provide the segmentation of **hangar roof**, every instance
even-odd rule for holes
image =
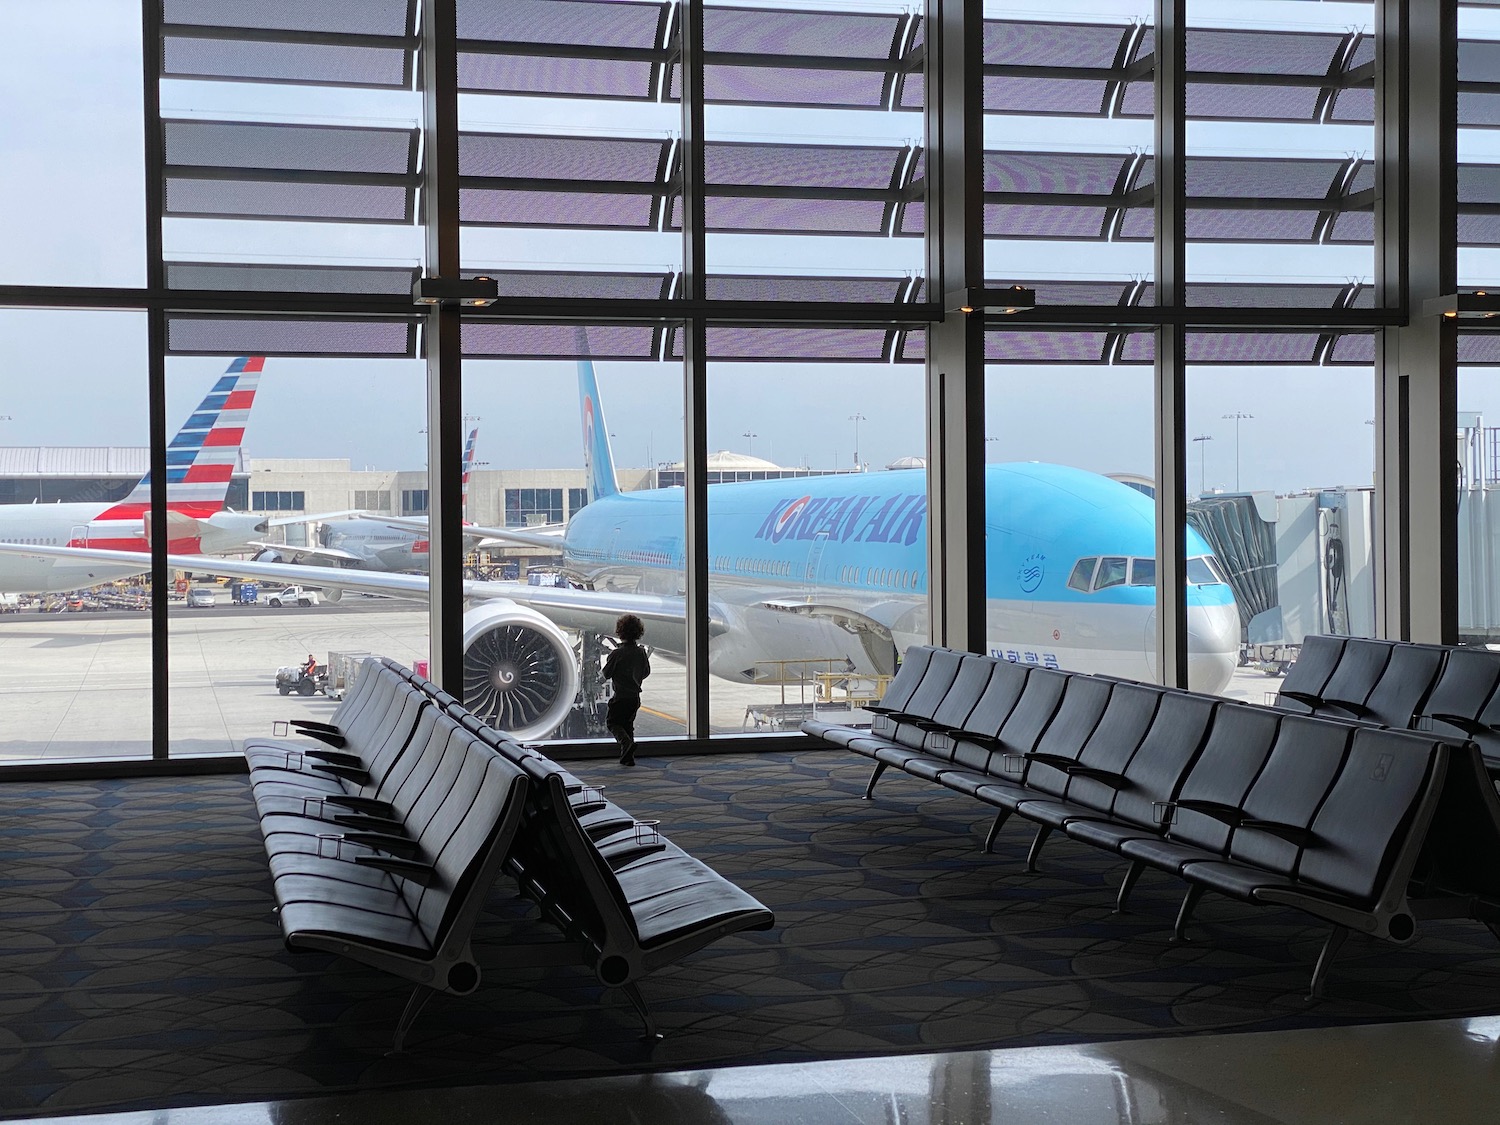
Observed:
[[[144,447],[30,446],[0,447],[0,477],[142,477],[149,468],[148,448]],[[246,472],[242,454],[237,454],[235,473]]]

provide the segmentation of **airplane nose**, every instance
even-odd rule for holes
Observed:
[[[1228,685],[1239,660],[1240,623],[1236,606],[1231,604],[1218,606],[1190,606],[1188,612],[1188,657],[1189,687],[1193,690],[1213,694],[1219,693]]]

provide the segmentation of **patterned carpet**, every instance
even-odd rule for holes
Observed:
[[[1429,923],[1406,949],[1354,937],[1336,962],[1324,1003],[1302,998],[1324,930],[1299,915],[1208,899],[1190,945],[1167,942],[1181,887],[1163,876],[1144,879],[1127,917],[1109,913],[1122,864],[1067,840],[1049,844],[1040,876],[1022,872],[1028,829],[1007,828],[993,857],[978,852],[989,817],[978,803],[904,776],[883,779],[873,803],[860,802],[868,763],[837,752],[649,760],[632,772],[605,765],[580,768],[618,803],[755,894],[778,914],[774,931],[736,935],[646,979],[642,988],[668,1038],[648,1048],[627,1005],[580,969],[506,970],[506,937],[538,932],[525,907],[502,880],[476,940],[486,983],[470,998],[436,998],[414,1028],[405,1057],[384,1057],[407,990],[397,981],[333,956],[288,953],[281,944],[247,782],[240,777],[0,786],[0,850],[8,887],[0,906],[0,1116],[130,1109],[393,1087],[500,1082],[575,1075],[981,1046],[1012,1046],[1500,1012],[1500,944],[1477,923]]]

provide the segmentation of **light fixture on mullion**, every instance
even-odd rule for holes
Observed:
[[[432,306],[456,304],[462,307],[483,307],[494,303],[498,298],[498,280],[482,275],[471,278],[451,278],[429,277],[420,278],[413,284],[412,295],[415,304]]]
[[[1019,285],[998,289],[972,289],[960,290],[950,295],[945,305],[948,311],[970,314],[977,312],[987,314],[1010,315],[1034,309],[1036,305],[1036,290]]]
[[[1423,305],[1423,313],[1428,316],[1440,316],[1451,319],[1486,319],[1500,316],[1500,291],[1480,290],[1452,294],[1426,300]]]

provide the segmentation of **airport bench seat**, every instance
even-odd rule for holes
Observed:
[[[1148,867],[1172,873],[1188,885],[1173,931],[1180,938],[1198,900],[1211,889],[1246,902],[1295,907],[1332,925],[1313,972],[1312,992],[1320,991],[1332,957],[1350,930],[1400,943],[1412,939],[1418,916],[1468,916],[1500,930],[1500,800],[1486,781],[1480,752],[1471,742],[1453,746],[1433,734],[1395,730],[1345,715],[1335,718],[1269,709],[1186,691],[1035,668],[1002,682],[999,662],[978,705],[961,700],[976,715],[990,691],[1010,708],[1001,720],[992,706],[982,732],[947,725],[936,742],[856,733],[838,741],[876,763],[865,796],[889,766],[978,798],[998,809],[985,850],[1009,817],[1017,816],[1038,826],[1026,863],[1034,868],[1042,844],[1054,831],[1130,860],[1116,903],[1123,910],[1134,883]],[[1398,713],[1418,713],[1444,661],[1427,646],[1368,646],[1352,655],[1342,638],[1314,647],[1305,675]]]

